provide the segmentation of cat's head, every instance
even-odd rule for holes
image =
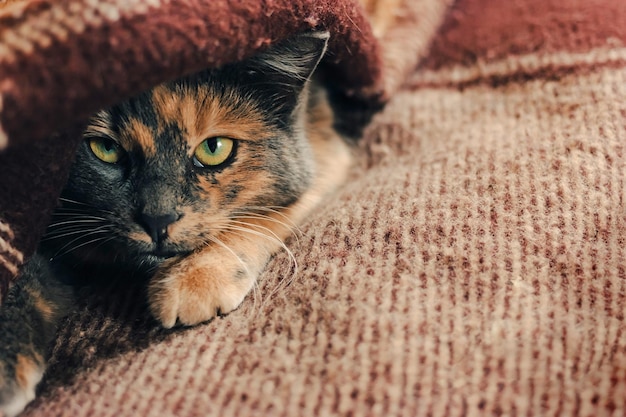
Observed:
[[[324,33],[308,33],[274,46],[246,61],[202,72],[159,86],[95,115],[87,128],[61,202],[45,238],[52,256],[72,255],[105,263],[113,261],[151,268],[166,258],[191,252],[219,237],[239,217],[252,213],[259,215],[293,204],[310,185],[313,173],[311,150],[306,139],[305,115],[307,83],[325,51],[328,35]]]

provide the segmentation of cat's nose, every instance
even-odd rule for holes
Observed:
[[[160,242],[168,235],[168,226],[177,221],[181,216],[177,213],[174,212],[163,215],[153,215],[144,213],[140,215],[141,224],[156,244]]]

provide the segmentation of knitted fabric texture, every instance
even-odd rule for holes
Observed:
[[[427,54],[397,46],[428,43],[397,35],[407,28],[381,21],[374,25],[387,31],[378,38],[389,72],[382,71],[382,84],[398,86],[383,112],[376,115],[360,143],[357,166],[345,187],[307,219],[298,238],[288,242],[299,264],[296,271],[286,253],[279,254],[268,264],[257,289],[236,312],[202,326],[170,332],[160,331],[135,293],[116,289],[85,297],[82,308],[67,321],[56,343],[51,367],[37,400],[26,410],[25,416],[313,416],[485,416],[613,416],[626,414],[626,275],[624,186],[626,122],[626,3],[612,0],[458,0],[447,14]],[[393,15],[394,22],[411,21],[416,33],[425,34],[439,25],[448,5],[424,0],[397,5],[419,4],[426,14]],[[407,65],[425,57],[418,71],[409,71]]]

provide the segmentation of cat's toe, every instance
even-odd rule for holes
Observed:
[[[184,277],[177,280],[170,280],[166,283],[157,283],[150,288],[150,308],[155,318],[160,321],[164,328],[173,328],[177,323],[187,326],[195,325],[210,320],[218,315],[227,313],[235,309],[241,302],[246,293],[224,296],[223,292],[211,286],[204,286],[198,285],[190,287],[184,283]]]
[[[5,387],[0,393],[0,416],[11,417],[17,416],[22,411],[23,411],[27,404],[35,398],[35,393],[34,388],[31,390],[23,390],[18,387]]]
[[[13,417],[19,414],[26,406],[30,402],[35,398],[35,388],[40,381],[43,375],[43,367],[36,361],[26,356],[18,355],[15,366],[8,366],[7,364],[0,362],[0,415],[7,417]]]
[[[154,317],[162,323],[163,327],[170,328],[178,323],[188,326],[195,325],[209,320],[220,314],[226,314],[239,306],[253,285],[255,280],[253,276],[240,273],[239,268],[230,268],[223,264],[221,269],[214,267],[210,270],[192,257],[166,270],[162,271],[152,279],[149,289],[149,304]]]
[[[183,301],[180,305],[178,317],[179,322],[184,325],[193,325],[207,321],[220,315],[228,313],[237,308],[244,297],[239,296],[234,299],[230,299],[217,292],[208,292],[204,295],[192,292],[190,293],[182,293]]]
[[[177,321],[179,304],[179,295],[178,286],[171,282],[163,281],[158,281],[149,286],[149,305],[152,315],[160,322],[163,327],[168,329],[174,327]]]

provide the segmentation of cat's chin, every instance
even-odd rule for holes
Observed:
[[[188,251],[153,251],[140,254],[141,257],[144,258],[144,261],[151,264],[161,264],[164,262],[176,259],[181,259],[185,257],[191,253]]]

